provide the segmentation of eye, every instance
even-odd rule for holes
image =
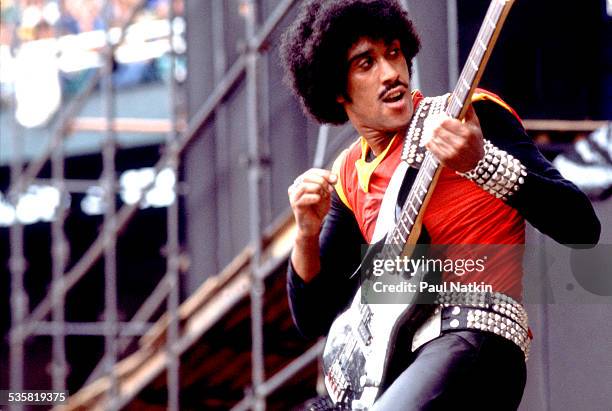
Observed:
[[[389,55],[392,57],[396,57],[400,55],[401,53],[401,51],[399,47],[394,47],[389,51]]]
[[[357,63],[358,68],[366,70],[370,68],[372,66],[373,62],[373,61],[372,57],[368,56],[366,56],[360,59],[359,58],[358,65]]]

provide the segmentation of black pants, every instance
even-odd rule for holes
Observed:
[[[426,344],[410,355],[408,366],[403,368],[384,393],[375,403],[372,411],[475,410],[516,410],[520,404],[526,380],[526,369],[523,352],[514,344],[503,338],[490,333],[471,331],[458,331],[447,333]]]

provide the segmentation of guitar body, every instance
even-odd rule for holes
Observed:
[[[334,404],[341,404],[356,410],[370,408],[381,393],[381,388],[384,383],[389,363],[395,349],[394,342],[403,324],[415,316],[416,304],[362,304],[361,299],[361,291],[358,291],[350,307],[335,320],[330,330],[323,355],[323,365],[325,372],[325,385]]]
[[[367,294],[372,288],[372,281],[377,281],[371,270],[373,259],[380,258],[384,253],[386,238],[370,247],[360,267],[354,275],[363,274],[362,283],[349,307],[336,318],[329,331],[323,355],[324,381],[333,403],[355,410],[368,410],[381,393],[386,380],[388,367],[395,350],[395,342],[400,331],[411,336],[433,310],[430,294],[417,292],[400,294],[394,299],[395,295],[386,295],[382,304],[368,304],[363,301],[371,301]],[[431,283],[433,275],[420,270],[409,276],[397,274],[385,277],[385,283],[400,282],[407,282],[415,285],[425,280]],[[427,252],[427,246],[409,247],[413,258]]]

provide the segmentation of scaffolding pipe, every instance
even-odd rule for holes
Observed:
[[[224,2],[214,1],[210,3],[211,13],[213,80],[215,84],[222,80],[227,68],[227,59],[225,43],[224,27],[225,21]],[[217,166],[217,171],[223,165],[231,164],[231,151],[224,139],[228,131],[227,108],[221,104],[214,110],[215,126],[214,140],[215,144],[215,159]],[[216,267],[232,260],[231,252],[234,248],[231,228],[227,230],[217,230],[218,239]],[[232,194],[230,190],[224,192],[220,190],[216,197],[216,204],[219,221],[232,221],[231,214]],[[227,173],[217,173],[215,175],[217,187],[221,187],[223,183],[219,177]]]
[[[448,84],[450,90],[455,86],[459,76],[458,35],[458,19],[457,0],[447,0],[447,22],[448,44],[448,60],[449,64],[448,75]]]
[[[52,279],[52,294],[53,306],[52,317],[53,321],[61,325],[65,320],[64,304],[65,294],[58,292],[62,289],[59,285],[63,280],[63,275],[65,271],[69,253],[69,244],[64,233],[64,225],[67,211],[65,206],[68,200],[64,182],[64,155],[62,147],[54,151],[51,158],[52,180],[52,185],[59,193],[60,197],[51,226]],[[60,325],[52,337],[52,385],[54,391],[65,391],[67,368],[64,334]]]
[[[180,387],[179,374],[180,360],[177,350],[177,341],[179,337],[179,320],[178,313],[180,296],[179,289],[179,199],[175,191],[175,198],[167,208],[167,248],[166,268],[169,285],[169,290],[167,302],[167,309],[169,318],[167,343],[166,348],[168,355],[167,382],[168,400],[167,407],[169,411],[179,411],[180,405],[179,401]],[[171,131],[166,137],[166,146],[169,150],[169,167],[174,175],[178,177],[178,164],[179,160],[176,144],[178,136],[177,131],[177,104],[176,63],[176,52],[174,46],[174,28],[175,8],[176,4],[174,0],[170,0],[168,19],[170,30],[170,69],[169,92]],[[175,182],[175,190],[177,186]]]
[[[28,297],[24,289],[24,277],[27,263],[24,254],[24,227],[15,214],[15,220],[9,230],[10,246],[9,269],[11,276],[10,304],[11,308],[11,327],[9,333],[9,389],[13,391],[21,391],[24,387],[24,374],[23,370],[25,335],[23,328],[24,321],[28,310]],[[14,91],[11,97],[13,112],[11,119],[12,130],[11,137],[13,156],[10,166],[10,183],[21,189],[19,178],[23,169],[23,144],[21,128],[16,119],[17,101]],[[14,55],[19,46],[19,38],[17,34],[16,23],[13,33],[13,42],[11,46],[11,51]],[[7,197],[16,210],[19,199],[19,194],[9,192]],[[10,405],[11,410],[20,411],[24,407],[19,403],[14,403]],[[20,3],[15,3],[16,15],[20,17]]]
[[[71,193],[78,193],[82,194],[87,193],[90,188],[96,186],[100,186],[100,179],[69,179],[61,178],[61,185],[64,194],[68,195]],[[42,178],[35,178],[32,182],[33,185],[49,185],[57,188],[56,186],[60,180],[58,179],[54,179],[52,175],[52,179]],[[55,151],[51,158],[52,164],[52,173],[53,173],[53,159],[57,154]],[[117,184],[114,188],[115,192],[119,191],[120,187]],[[57,151],[62,152],[61,146]]]
[[[258,33],[255,33],[252,44],[256,47],[258,51],[262,51],[266,46],[271,33],[276,29],[285,16],[291,9],[296,1],[297,0],[283,0],[273,11],[271,14],[262,25]]]
[[[328,139],[329,133],[329,125],[325,124],[319,127],[319,129],[315,151],[315,154],[313,163],[313,167],[318,168],[322,168],[324,165]]]
[[[64,335],[105,336],[107,332],[107,325],[105,321],[97,322],[68,322],[58,323],[51,321],[44,321],[37,324],[33,336],[53,335],[62,331]],[[143,322],[137,322],[132,320],[128,322],[118,322],[116,327],[121,328],[120,336],[143,336],[149,328],[155,323]]]
[[[251,330],[252,342],[251,362],[253,398],[253,411],[265,411],[265,396],[261,394],[260,386],[264,383],[265,375],[263,340],[263,297],[265,290],[264,282],[259,271],[261,262],[262,246],[262,219],[261,200],[263,172],[262,167],[260,127],[258,108],[259,104],[258,87],[258,49],[254,43],[257,25],[257,5],[255,0],[244,0],[242,4],[244,8],[245,28],[247,46],[246,63],[246,95],[247,117],[247,138],[249,158],[248,166],[249,196],[249,215],[251,244],[253,251],[251,259],[251,287],[250,291],[251,311]]]
[[[104,220],[102,233],[104,246],[104,277],[105,281],[104,290],[105,309],[104,313],[105,333],[105,372],[110,378],[110,388],[107,394],[107,409],[113,411],[118,409],[116,402],[118,391],[118,383],[114,365],[117,361],[117,323],[118,319],[117,294],[117,236],[114,230],[116,207],[116,197],[115,193],[116,179],[115,161],[116,153],[116,136],[112,125],[115,114],[115,93],[112,76],[113,72],[113,49],[110,37],[110,30],[113,18],[112,7],[112,0],[107,0],[104,7],[106,26],[105,34],[106,44],[103,54],[104,60],[102,75],[102,91],[104,114],[106,121],[106,129],[102,153],[103,165],[102,184],[104,195]]]
[[[262,166],[261,180],[260,205],[261,209],[260,213],[261,227],[267,222],[272,221],[272,178],[270,170],[271,164],[270,129],[270,108],[268,103],[270,100],[269,87],[270,89],[269,76],[269,57],[270,53],[264,52],[258,46],[257,63],[257,90],[258,102],[257,109],[259,125],[259,129],[260,147],[259,156]],[[257,37],[256,31],[253,36]]]
[[[410,78],[410,85],[411,89],[421,89],[421,84],[420,79],[418,57],[413,57],[412,72]],[[410,9],[408,0],[401,0],[402,5],[410,15]]]
[[[70,246],[66,238],[64,227],[67,212],[65,205],[69,204],[68,195],[66,191],[64,176],[64,156],[63,145],[51,154],[51,177],[52,185],[58,191],[60,198],[51,223],[52,283],[52,290],[56,292],[52,296],[53,302],[52,321],[57,324],[52,335],[52,359],[51,364],[52,388],[56,391],[66,391],[66,382],[68,367],[66,356],[64,323],[65,319],[65,295],[56,293],[59,287],[53,286],[62,282],[68,259]],[[56,41],[61,36],[60,29],[60,19],[54,24],[54,37]],[[65,9],[63,3],[59,1],[58,5],[60,17]]]
[[[274,392],[285,383],[300,371],[318,358],[323,352],[325,345],[325,339],[320,339],[320,340],[297,358],[290,363],[261,385],[262,395],[268,396]]]
[[[269,396],[295,375],[315,360],[322,354],[325,344],[325,340],[321,339],[298,357],[282,369],[260,386],[263,395]],[[230,411],[243,411],[249,409],[253,400],[252,394],[249,394],[236,404]]]
[[[167,298],[170,286],[167,272],[162,279],[157,285],[153,291],[126,325],[119,324],[119,331],[118,354],[120,355],[128,348],[134,337],[144,335],[153,324],[148,322],[155,312]],[[94,368],[83,385],[87,385],[99,377],[103,374],[104,360],[102,359]],[[127,324],[133,324],[137,325],[136,332],[131,332]]]

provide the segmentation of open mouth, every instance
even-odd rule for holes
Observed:
[[[405,93],[405,91],[396,89],[394,90],[389,91],[391,92],[386,93],[382,99],[383,102],[387,103],[391,103],[399,101],[404,97]]]

